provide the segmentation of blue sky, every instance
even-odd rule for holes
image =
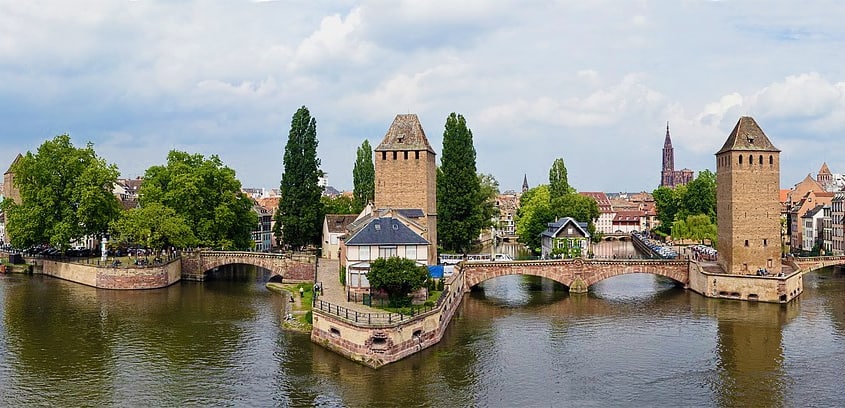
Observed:
[[[365,138],[377,146],[397,113],[418,113],[434,150],[441,152],[443,127],[449,112],[462,113],[473,132],[479,171],[493,174],[503,190],[520,188],[525,173],[531,186],[546,182],[554,158],[564,158],[571,183],[580,191],[650,191],[658,184],[665,125],[670,122],[677,168],[714,169],[715,154],[740,116],[752,115],[782,153],[782,188],[788,188],[826,161],[833,172],[845,173],[845,27],[845,3],[837,1],[535,1],[505,2],[475,1],[226,1],[116,1],[16,2],[0,0],[0,166],[7,167],[17,153],[34,150],[45,140],[67,131],[78,147],[92,141],[98,154],[128,177],[141,176],[148,167],[163,163],[170,149],[220,156],[246,186],[274,188],[279,185],[283,150],[293,113],[304,104],[317,120],[319,155],[332,186],[350,190],[356,148]]]

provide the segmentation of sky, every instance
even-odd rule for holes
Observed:
[[[351,191],[356,149],[365,139],[378,146],[396,114],[417,113],[433,149],[440,154],[445,120],[452,111],[463,115],[473,134],[478,171],[494,175],[503,190],[519,190],[525,175],[531,187],[548,182],[548,171],[556,158],[564,159],[571,184],[579,191],[651,191],[659,184],[663,142],[668,121],[674,146],[676,169],[715,170],[715,155],[741,115],[752,115],[781,153],[781,188],[789,188],[826,162],[834,173],[845,173],[845,10],[845,2],[776,0],[554,1],[214,1],[0,1],[0,166],[6,168],[18,153],[33,152],[45,141],[66,132],[78,148],[91,141],[99,157],[118,166],[123,178],[142,176],[148,167],[163,164],[170,149],[219,157],[247,187],[278,188],[283,167],[282,158],[292,115],[305,105],[317,121],[318,155],[330,186]]]

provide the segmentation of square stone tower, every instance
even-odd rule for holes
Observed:
[[[717,184],[718,264],[726,274],[753,274],[762,267],[772,273],[780,272],[781,234],[779,198],[779,151],[771,142],[753,118],[745,116],[740,118],[724,145],[716,154],[717,166],[716,178]]]
[[[437,258],[436,161],[436,155],[425,135],[424,131],[416,114],[399,114],[395,118],[382,141],[375,149],[374,165],[375,169],[375,187],[374,208],[379,209],[389,208],[398,209],[420,209],[424,216],[418,220],[426,229],[424,238],[432,244],[429,250],[429,264],[436,264]]]

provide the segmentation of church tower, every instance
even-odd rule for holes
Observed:
[[[722,148],[716,153],[717,167],[716,177],[717,181],[718,264],[726,274],[752,274],[762,267],[771,272],[780,270],[780,251],[779,162],[779,150],[774,146],[753,118],[745,116],[740,118]]]
[[[429,264],[437,264],[436,165],[435,154],[426,137],[424,131],[416,114],[399,114],[395,118],[382,141],[375,149],[375,185],[374,208],[378,209],[417,210],[422,213],[417,220],[426,230],[424,237],[431,245],[428,252]]]
[[[671,187],[675,186],[674,156],[674,152],[670,136],[669,125],[667,121],[663,152],[662,165],[660,186]]]

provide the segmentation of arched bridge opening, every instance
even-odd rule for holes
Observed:
[[[569,288],[570,292],[580,293],[586,292],[591,285],[606,279],[627,274],[642,273],[660,276],[673,280],[679,285],[687,287],[689,283],[689,261],[683,260],[596,260],[571,259],[567,260],[461,263],[466,288],[470,288],[490,279],[511,275],[527,275],[543,277],[559,283]]]
[[[183,278],[195,280],[205,280],[210,272],[222,267],[233,265],[248,265],[267,270],[270,274],[269,280],[291,282],[314,281],[316,277],[317,259],[315,254],[277,253],[226,251],[203,251],[183,255],[182,266]]]

